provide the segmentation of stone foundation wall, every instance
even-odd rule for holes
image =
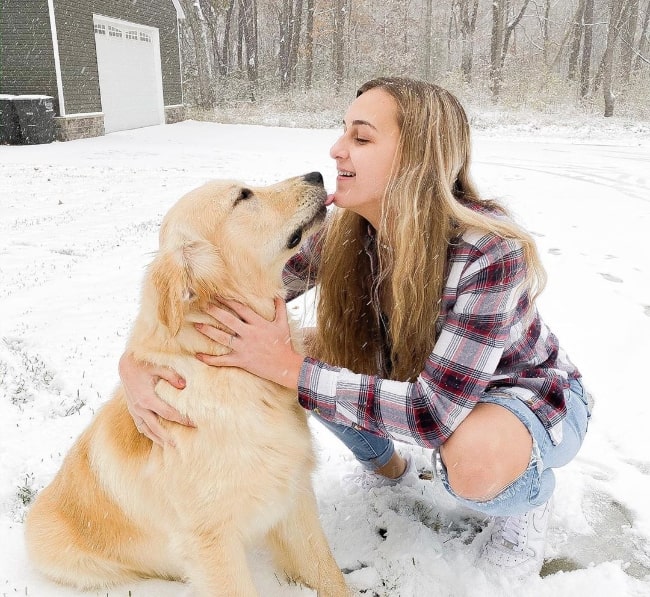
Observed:
[[[56,139],[60,141],[68,141],[85,138],[95,137],[104,135],[104,114],[100,112],[92,113],[80,114],[54,118],[56,131]]]
[[[183,121],[187,119],[186,107],[182,104],[173,105],[165,106],[165,120],[166,124],[171,124]]]
[[[104,125],[104,114],[100,112],[93,113],[79,114],[54,118],[56,140],[61,141],[68,141],[85,138],[101,136],[105,134]],[[185,120],[187,118],[186,111],[186,107],[182,104],[165,106],[165,118],[166,124],[171,124]]]

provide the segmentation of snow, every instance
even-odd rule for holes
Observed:
[[[362,495],[341,483],[341,476],[355,470],[351,456],[315,421],[312,425],[320,463],[314,481],[324,527],[338,562],[359,594],[398,597],[461,596],[650,596],[650,445],[646,433],[650,399],[643,376],[650,358],[650,252],[644,244],[650,224],[650,140],[627,127],[611,127],[597,139],[583,132],[553,136],[553,128],[508,129],[480,127],[474,138],[474,177],[485,195],[501,197],[535,236],[549,275],[549,285],[540,300],[541,312],[583,374],[597,401],[588,436],[578,458],[557,473],[558,482],[543,575],[520,583],[488,577],[473,562],[490,528],[481,515],[457,507],[435,482],[421,481],[415,487],[381,488]],[[32,570],[24,552],[22,522],[29,498],[52,479],[71,443],[117,384],[117,363],[138,305],[140,279],[157,245],[157,228],[165,211],[185,192],[211,178],[233,178],[260,185],[319,169],[332,191],[335,172],[327,151],[340,131],[189,122],[115,133],[99,138],[47,145],[0,147],[0,596],[71,597],[82,593],[54,585]],[[261,596],[314,595],[279,578],[262,549],[250,555]],[[190,593],[182,584],[151,580],[86,595],[160,597]],[[420,469],[430,469],[430,451],[403,445]],[[293,314],[306,320],[313,317],[309,297],[289,305]]]

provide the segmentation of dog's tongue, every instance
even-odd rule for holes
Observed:
[[[328,195],[325,202],[325,206],[329,206],[330,205],[334,202],[335,194],[332,194]]]

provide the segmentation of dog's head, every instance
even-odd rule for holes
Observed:
[[[158,318],[173,334],[177,334],[187,313],[191,310],[202,310],[209,302],[224,298],[247,302],[251,299],[273,298],[282,292],[281,272],[286,261],[298,251],[304,239],[316,230],[323,222],[326,212],[325,203],[326,195],[321,174],[314,172],[264,187],[254,187],[232,181],[212,181],[182,197],[166,214],[160,230],[160,249],[149,270],[149,278],[157,295]]]

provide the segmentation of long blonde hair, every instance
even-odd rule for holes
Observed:
[[[437,337],[436,327],[447,270],[447,255],[450,242],[470,227],[520,242],[527,264],[527,284],[532,303],[545,284],[545,275],[532,237],[508,218],[491,216],[507,213],[497,203],[481,199],[469,176],[470,152],[469,124],[463,107],[451,93],[433,84],[404,78],[379,78],[366,83],[357,91],[357,97],[370,89],[379,88],[391,95],[396,103],[400,136],[391,174],[382,202],[382,215],[376,237],[379,271],[373,273],[364,246],[368,222],[350,210],[337,210],[324,238],[317,305],[318,330],[312,348],[313,355],[333,365],[346,367],[357,373],[380,374],[399,380],[414,380],[421,371]],[[390,370],[380,370],[378,357],[386,353],[385,362],[391,363]],[[382,333],[382,301],[388,318],[388,329]]]

